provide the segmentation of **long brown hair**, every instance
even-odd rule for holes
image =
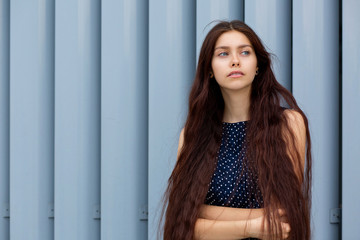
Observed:
[[[247,129],[247,141],[249,145],[247,155],[249,159],[250,169],[258,175],[258,184],[262,194],[266,221],[274,226],[274,221],[270,221],[271,213],[280,207],[285,210],[291,228],[290,239],[299,240],[310,239],[311,159],[311,144],[307,118],[297,104],[291,93],[277,82],[272,70],[270,55],[266,50],[259,38],[252,29],[243,22],[235,20],[230,22],[221,21],[209,31],[203,43],[200,53],[195,79],[190,92],[188,114],[184,129],[184,142],[174,169],[168,181],[168,187],[165,194],[166,202],[164,233],[164,240],[193,240],[195,223],[199,215],[200,206],[204,203],[211,179],[216,166],[217,152],[221,143],[222,131],[222,120],[224,109],[224,102],[219,86],[215,80],[210,78],[211,62],[216,42],[221,34],[233,30],[241,32],[249,39],[256,53],[259,71],[252,82],[250,101],[250,118]],[[302,115],[306,129],[306,154],[305,173],[299,178],[294,169],[294,165],[302,166],[300,153],[295,149],[295,137],[288,124],[281,105],[286,103],[290,109],[295,110]],[[293,146],[294,152],[289,156],[289,144]],[[284,128],[289,138],[287,142],[284,137]]]

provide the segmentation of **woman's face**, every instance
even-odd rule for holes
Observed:
[[[246,90],[250,91],[252,82],[255,76],[257,69],[257,59],[253,48],[249,40],[243,33],[233,30],[224,33],[219,37],[215,45],[214,53],[211,64],[213,73],[216,80],[222,90]]]

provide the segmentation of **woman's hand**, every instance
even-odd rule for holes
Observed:
[[[275,237],[275,239],[286,239],[290,236],[289,235],[291,229],[289,223],[287,223],[285,210],[279,209],[278,212],[280,218],[279,220],[275,220],[275,218],[272,218],[271,222],[272,221],[278,221],[277,225],[281,228],[282,232],[281,236],[280,233],[280,228],[277,232],[272,234],[277,234],[276,236],[270,234],[269,231],[270,230],[267,222],[264,216],[261,216],[247,221],[246,231],[248,236],[255,238],[264,239],[264,240],[268,239],[272,239]],[[276,232],[274,228],[272,232]],[[264,226],[262,229],[262,224],[264,224]]]

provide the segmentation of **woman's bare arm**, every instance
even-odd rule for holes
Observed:
[[[252,219],[260,217],[264,215],[264,211],[262,208],[256,209],[234,208],[230,207],[226,207],[207,205],[205,204],[201,206],[200,213],[200,218],[210,219],[213,220],[234,221],[245,220]]]
[[[229,221],[213,220],[198,218],[195,225],[195,233],[194,240],[234,240],[246,238],[276,239],[284,239],[288,238],[290,230],[289,224],[285,222],[280,222],[280,226],[282,229],[282,235],[269,235],[269,229],[266,220],[264,223],[264,216],[249,220]],[[280,210],[279,211],[280,216],[282,216],[286,213]],[[264,227],[261,226],[265,223]]]
[[[213,220],[198,218],[195,225],[195,240],[209,240],[234,240],[239,239],[246,238],[250,237],[246,229],[246,221],[225,221]]]

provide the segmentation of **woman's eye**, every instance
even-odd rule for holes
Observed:
[[[250,51],[242,51],[241,54],[244,55],[249,55],[250,53]]]
[[[222,52],[217,55],[219,56],[227,56],[228,55],[227,52]]]

